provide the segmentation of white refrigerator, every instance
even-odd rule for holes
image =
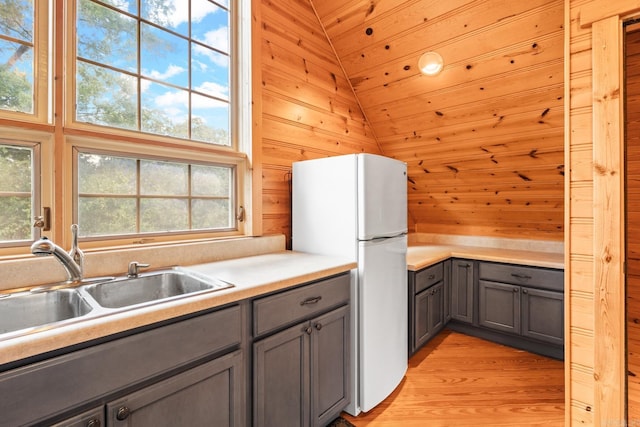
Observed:
[[[406,262],[407,242],[407,188],[406,163],[397,160],[373,154],[351,154],[293,163],[292,204],[292,234],[293,250],[328,255],[342,256],[357,262],[359,266],[351,274],[351,332],[352,336],[351,357],[351,402],[346,411],[353,415],[371,410],[394,390],[404,377],[408,365],[407,272]]]

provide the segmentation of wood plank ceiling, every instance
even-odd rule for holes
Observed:
[[[563,107],[563,0],[448,0],[310,0],[349,80],[364,114],[383,153],[409,163],[409,220],[412,231],[518,237],[562,240],[564,198]],[[434,78],[420,74],[417,67],[418,56],[429,49],[439,52],[446,62],[443,72]]]
[[[262,229],[266,233],[284,233],[290,239],[289,179],[292,161],[357,152],[379,153],[405,161],[409,171],[409,231],[559,240],[563,239],[564,164],[563,79],[563,0],[262,0],[254,6],[256,27],[254,60],[260,64],[259,79],[254,84],[258,122],[254,131],[260,143]],[[427,50],[437,50],[445,60],[444,72],[434,78],[418,73],[417,58]]]

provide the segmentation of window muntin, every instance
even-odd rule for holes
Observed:
[[[77,0],[75,115],[74,120],[78,122],[192,140],[231,147],[230,124],[231,120],[230,41],[230,11],[227,2],[215,2],[207,0],[144,0],[136,7],[136,2]]]
[[[36,212],[40,212],[39,198],[40,194],[39,182],[36,178],[39,174],[40,150],[37,144],[24,144],[0,140],[0,212],[3,218],[0,222],[0,246],[10,246],[23,245],[39,236],[39,230],[33,227],[33,220]]]
[[[146,235],[157,233],[181,233],[199,231],[228,231],[236,228],[235,216],[236,170],[234,165],[206,163],[125,156],[118,154],[80,150],[77,154],[77,175],[75,179],[77,190],[77,219],[82,237]]]

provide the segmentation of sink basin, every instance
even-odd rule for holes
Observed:
[[[132,278],[123,278],[97,284],[84,286],[83,289],[101,306],[107,308],[119,308],[193,294],[199,292],[205,292],[227,288],[233,286],[224,282],[200,278],[195,275],[178,270],[167,270],[158,272],[149,273]]]
[[[47,292],[35,293],[24,292],[10,295],[6,297],[0,298],[0,334],[11,332],[23,329],[46,325],[52,323],[80,317],[92,312],[92,307],[75,289],[62,289]]]

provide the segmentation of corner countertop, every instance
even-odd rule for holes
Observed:
[[[540,267],[559,269],[564,269],[564,254],[556,252],[543,252],[539,251],[493,248],[474,246],[427,244],[418,244],[409,246],[407,254],[407,268],[411,271],[416,271],[452,257],[455,258],[465,258],[478,260],[508,263]]]
[[[129,330],[204,310],[232,303],[348,271],[356,267],[356,263],[341,258],[287,251],[279,252],[189,266],[185,268],[234,284],[234,287],[210,293],[188,296],[178,299],[132,309],[120,311],[85,321],[77,321],[61,326],[43,327],[21,336],[0,340],[0,365]]]

